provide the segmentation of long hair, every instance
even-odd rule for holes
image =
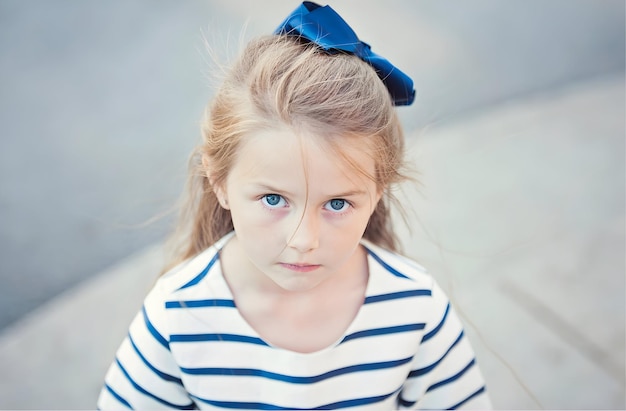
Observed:
[[[175,255],[168,267],[197,255],[233,229],[230,211],[221,207],[212,188],[224,183],[235,158],[241,139],[251,132],[286,125],[324,138],[331,148],[352,166],[357,167],[342,151],[342,137],[361,138],[375,159],[376,175],[372,176],[362,170],[357,170],[375,181],[378,188],[383,194],[372,215],[365,230],[364,238],[385,248],[395,251],[398,245],[391,224],[390,203],[394,201],[392,186],[406,179],[404,171],[404,138],[401,126],[387,90],[372,67],[355,56],[343,53],[330,54],[295,36],[273,35],[259,38],[250,42],[227,74],[207,110],[202,125],[202,143],[194,151],[190,159],[187,196],[174,237]]]

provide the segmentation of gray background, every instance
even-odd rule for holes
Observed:
[[[464,322],[495,405],[505,409],[624,409],[626,403],[625,359],[626,99],[624,64],[624,3],[620,1],[432,1],[337,1],[332,4],[373,47],[413,77],[419,94],[415,105],[399,109],[407,130],[408,153],[419,173],[419,186],[408,185],[401,199],[409,211],[409,226],[395,222],[408,255],[425,265],[450,296]],[[241,40],[271,30],[296,4],[291,1],[19,1],[0,1],[0,123],[4,128],[0,141],[0,293],[0,409],[93,409],[106,369],[163,261],[161,242],[172,220],[168,216],[146,224],[172,207],[182,187],[187,154],[198,138],[198,125],[204,105],[211,95],[211,58],[203,47],[202,32],[219,56],[235,53]]]
[[[171,209],[183,187],[187,154],[197,140],[202,111],[211,94],[211,58],[202,45],[204,35],[220,55],[237,51],[239,40],[270,31],[295,6],[296,2],[164,1],[0,0],[0,254],[0,328],[8,325],[43,302],[145,246],[163,238],[171,221],[171,215],[143,224]],[[408,132],[428,126],[457,120],[492,105],[624,70],[624,1],[543,0],[510,2],[473,0],[465,2],[438,1],[338,2],[332,6],[349,21],[363,39],[414,78],[417,90],[417,104],[400,110]]]

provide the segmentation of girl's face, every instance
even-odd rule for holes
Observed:
[[[244,138],[225,184],[217,193],[230,210],[236,234],[238,265],[261,281],[271,280],[283,290],[292,291],[310,290],[339,272],[345,272],[358,265],[357,260],[363,253],[356,253],[368,221],[380,197],[375,182],[367,178],[326,146],[319,137],[311,136],[298,137],[286,129],[278,128],[259,132]],[[373,176],[375,172],[375,162],[364,150],[365,144],[345,138],[341,145],[343,152],[361,169]]]

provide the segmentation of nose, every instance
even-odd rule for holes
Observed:
[[[308,252],[318,248],[319,246],[319,224],[318,217],[315,212],[305,211],[304,215],[299,219],[298,223],[288,241],[288,246],[302,253]]]

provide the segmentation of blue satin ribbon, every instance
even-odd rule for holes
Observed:
[[[394,105],[409,105],[413,103],[415,95],[412,79],[394,66],[387,60],[371,51],[371,47],[366,43],[360,40],[350,26],[329,6],[321,6],[313,2],[305,1],[297,8],[279,25],[274,34],[281,34],[296,35],[314,43],[324,50],[330,53],[341,51],[355,55],[372,66],[387,88],[392,98]]]

